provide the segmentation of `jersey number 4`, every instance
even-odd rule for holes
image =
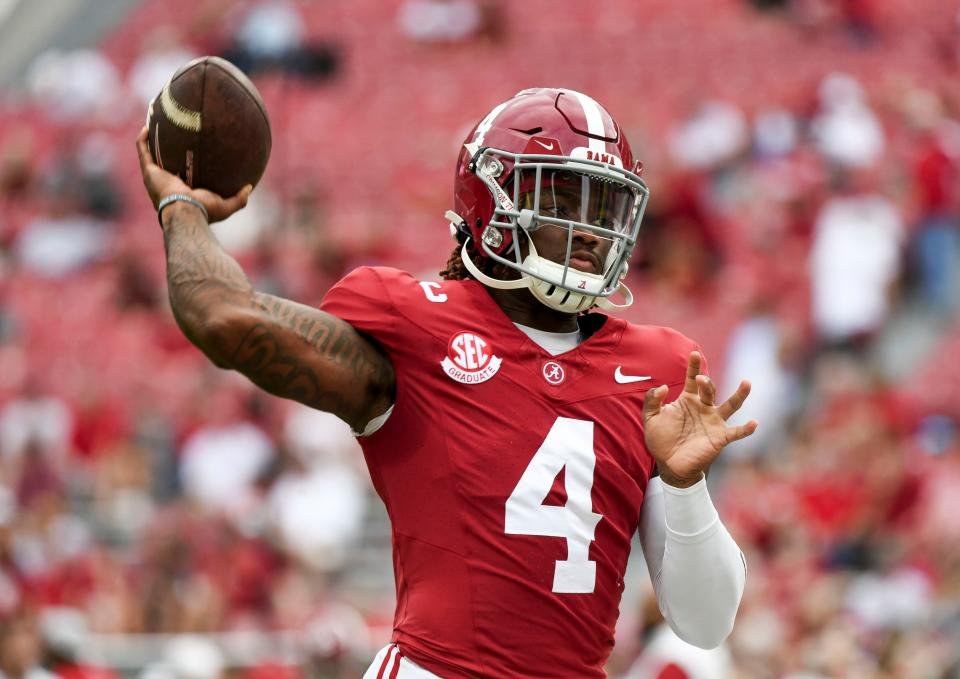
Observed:
[[[595,529],[602,516],[593,512],[591,495],[596,457],[593,444],[594,422],[560,417],[554,423],[542,444],[536,452],[507,501],[505,509],[505,530],[506,534],[545,536],[565,538],[567,543],[567,560],[556,562],[552,591],[558,593],[593,593],[596,582],[596,562],[588,559],[589,546],[594,539]],[[565,506],[543,505],[560,470],[565,470],[564,482],[567,499]]]

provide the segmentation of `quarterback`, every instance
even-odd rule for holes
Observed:
[[[363,267],[350,273],[330,290],[318,309],[258,292],[208,228],[245,205],[249,189],[227,199],[189,186],[152,163],[142,130],[137,142],[144,182],[154,206],[160,205],[172,309],[183,332],[218,366],[240,372],[267,391],[335,414],[350,424],[361,443],[371,478],[391,517],[397,600],[391,643],[379,652],[367,672],[367,679],[448,678],[601,678],[611,650],[631,538],[637,529],[664,618],[682,639],[706,649],[721,644],[732,628],[747,573],[742,554],[718,517],[705,486],[704,473],[726,444],[754,433],[756,422],[733,428],[725,423],[749,394],[749,382],[720,403],[696,343],[669,328],[628,323],[605,313],[632,300],[623,282],[649,194],[622,129],[594,99],[569,89],[528,89],[493,108],[467,136],[457,163],[453,209],[446,214],[456,245],[439,280],[420,280],[392,268]]]

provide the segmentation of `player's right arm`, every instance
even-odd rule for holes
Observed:
[[[201,210],[191,204],[177,201],[164,208],[162,217],[170,303],[177,322],[185,335],[219,367],[237,370],[269,393],[333,413],[361,432],[370,420],[386,411],[394,401],[395,377],[390,359],[372,342],[346,322],[321,310],[255,291],[239,264],[221,248]],[[163,197],[176,193],[187,194],[204,204],[211,222],[224,219],[247,204],[248,189],[226,199],[204,190],[191,190],[183,181],[154,164],[148,152],[145,127],[136,140],[144,183],[155,207]]]

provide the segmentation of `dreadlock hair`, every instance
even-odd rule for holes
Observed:
[[[461,245],[458,243],[453,249],[448,258],[445,268],[438,273],[442,280],[465,280],[473,277],[465,266],[461,258]]]

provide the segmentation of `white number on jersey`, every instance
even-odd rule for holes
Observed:
[[[561,417],[554,422],[544,441],[534,455],[506,503],[505,533],[509,534],[547,536],[566,538],[568,552],[566,561],[556,561],[552,592],[561,593],[593,593],[596,582],[596,562],[588,559],[589,546],[594,539],[595,529],[602,516],[592,511],[592,488],[595,464],[595,453],[593,445],[594,422]],[[543,505],[558,474],[565,468],[564,482],[567,499],[565,506]]]

